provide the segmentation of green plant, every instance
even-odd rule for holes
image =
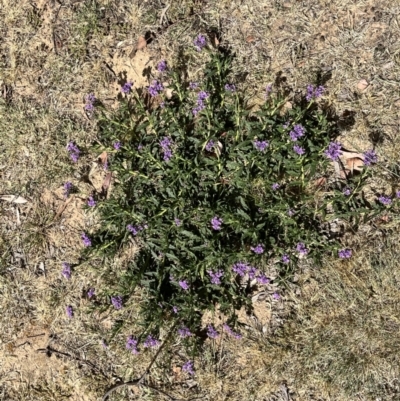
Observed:
[[[116,309],[139,286],[146,289],[147,295],[142,305],[144,335],[157,333],[160,328],[176,321],[189,331],[179,333],[184,337],[199,329],[203,312],[216,306],[227,316],[229,324],[235,324],[235,310],[244,305],[250,308],[250,281],[255,279],[260,287],[270,282],[266,273],[271,265],[277,266],[280,274],[276,280],[282,284],[290,276],[299,261],[307,255],[318,261],[324,253],[336,252],[343,259],[351,257],[351,249],[340,249],[340,240],[322,229],[326,223],[337,218],[345,219],[352,230],[382,212],[385,202],[368,202],[363,195],[363,186],[371,170],[365,167],[360,174],[324,185],[324,191],[315,189],[315,177],[327,175],[330,168],[330,159],[337,159],[341,152],[340,145],[331,141],[339,134],[334,119],[328,119],[314,99],[322,94],[323,88],[309,86],[307,95],[294,99],[292,108],[285,107],[288,99],[280,92],[272,94],[268,87],[265,103],[256,109],[250,105],[250,98],[241,94],[230,81],[232,56],[226,51],[211,52],[202,84],[187,83],[184,65],[170,71],[163,62],[159,64],[160,80],[154,80],[147,91],[132,91],[129,82],[124,86],[121,106],[118,111],[110,113],[100,108],[98,127],[101,150],[107,150],[111,169],[116,180],[111,198],[96,203],[101,219],[101,228],[89,237],[83,236],[86,247],[85,258],[100,257],[104,266],[134,240],[141,249],[123,273],[109,278],[110,287],[103,291],[103,296],[120,295],[111,299]],[[162,80],[172,92],[171,97],[164,97]],[[199,36],[195,43],[199,51],[204,45],[204,38]],[[370,164],[376,161],[375,152],[369,151]],[[213,327],[208,328],[209,337],[216,335]]]

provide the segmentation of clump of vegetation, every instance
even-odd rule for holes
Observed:
[[[337,218],[344,219],[353,230],[385,209],[389,198],[383,197],[373,203],[366,201],[362,188],[372,169],[368,167],[376,161],[376,153],[371,150],[364,155],[364,169],[360,174],[326,183],[324,193],[315,194],[315,177],[327,176],[332,160],[337,160],[342,152],[340,143],[335,142],[338,132],[336,125],[318,105],[317,98],[323,94],[324,88],[310,85],[302,96],[288,109],[286,96],[270,86],[266,89],[264,103],[257,109],[250,106],[250,99],[237,90],[230,68],[232,56],[228,51],[208,49],[209,59],[201,82],[188,82],[186,69],[181,63],[172,69],[163,61],[158,64],[155,79],[145,91],[135,90],[130,81],[121,88],[121,107],[115,112],[109,112],[95,103],[94,96],[88,98],[88,110],[98,117],[99,142],[108,155],[108,166],[116,180],[110,199],[89,199],[89,207],[96,207],[101,218],[101,226],[95,233],[82,235],[86,260],[96,259],[96,268],[100,271],[133,242],[139,246],[139,252],[123,272],[109,278],[110,288],[96,289],[98,297],[108,300],[116,309],[120,309],[138,286],[147,290],[146,300],[142,303],[143,331],[139,339],[129,338],[126,346],[136,353],[141,345],[151,347],[158,345],[157,337],[161,328],[174,326],[178,335],[187,339],[188,344],[196,344],[204,311],[218,307],[228,319],[223,329],[239,339],[235,311],[244,305],[251,309],[251,285],[264,286],[271,282],[267,272],[272,265],[280,272],[276,280],[282,287],[304,257],[318,261],[324,253],[334,254],[343,259],[351,258],[353,251],[342,246],[339,239],[323,229],[327,222]],[[197,51],[205,51],[205,39],[200,36],[194,41]],[[218,336],[219,327],[207,326],[207,335],[212,338]],[[78,154],[71,143],[71,153]]]

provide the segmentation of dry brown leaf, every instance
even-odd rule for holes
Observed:
[[[108,156],[106,151],[102,152],[99,156],[98,159],[102,165],[106,165],[107,164]]]
[[[246,42],[249,43],[256,41],[255,40],[254,36],[249,36],[246,38]]]
[[[358,82],[357,87],[360,91],[361,91],[365,90],[369,85],[368,81],[364,79],[362,79]]]
[[[363,166],[364,166],[364,163],[362,159],[355,157],[351,158],[348,158],[346,162],[348,167],[349,167],[352,174],[354,170],[357,171],[361,171]]]
[[[26,199],[20,196],[10,195],[1,195],[0,198],[2,200],[4,200],[8,202],[19,204],[23,204],[28,202]]]
[[[138,40],[137,46],[137,50],[141,50],[147,47],[147,42],[145,38],[146,37],[140,36]]]
[[[111,183],[112,173],[113,172],[108,172],[103,182],[102,186],[102,190],[103,194],[106,194],[109,187]]]
[[[65,202],[60,205],[57,210],[56,214],[54,218],[54,220],[58,219],[62,214],[66,208],[69,203],[74,199],[74,195],[72,193],[65,201]]]
[[[327,181],[325,177],[320,177],[322,178],[319,178],[314,181],[314,185],[317,187],[320,187],[326,184],[326,180]]]

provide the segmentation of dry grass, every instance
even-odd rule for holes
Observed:
[[[53,0],[21,1],[0,0],[0,193],[21,195],[29,202],[19,205],[2,202],[0,208],[0,398],[6,400],[95,400],[118,378],[126,380],[138,377],[152,357],[147,353],[138,359],[124,350],[125,337],[135,332],[136,309],[133,303],[120,313],[95,313],[82,295],[89,285],[101,286],[84,267],[77,269],[68,283],[60,276],[61,261],[77,262],[80,253],[79,232],[95,223],[94,217],[82,213],[81,206],[92,189],[87,179],[96,155],[86,154],[77,165],[72,165],[65,151],[66,142],[74,139],[83,150],[96,138],[93,123],[83,112],[84,96],[91,91],[112,108],[119,86],[124,78],[134,79],[138,87],[146,85],[149,78],[141,72],[165,57],[171,66],[199,32],[209,34],[210,40],[231,47],[236,56],[233,79],[250,94],[260,98],[266,84],[276,82],[298,93],[310,82],[323,82],[328,89],[324,99],[344,120],[348,110],[354,113],[354,124],[347,127],[342,136],[348,147],[364,150],[374,145],[380,156],[378,188],[398,187],[397,157],[400,147],[398,138],[400,59],[399,3],[395,1],[362,1],[342,0],[305,2],[276,0],[270,2],[227,0],[217,1],[183,0],[170,2],[170,7],[158,1],[94,0]],[[245,339],[239,344],[227,340],[218,345],[206,343],[203,354],[197,361],[196,385],[192,388],[179,369],[186,355],[179,343],[157,361],[151,372],[152,383],[171,393],[189,397],[199,394],[210,400],[399,400],[398,366],[399,278],[396,220],[388,238],[376,237],[378,230],[373,226],[352,240],[358,253],[351,264],[337,264],[327,260],[323,268],[302,271],[296,286],[289,289],[281,302],[273,302],[268,298],[256,304],[260,319],[268,315],[266,325],[248,324]],[[77,193],[60,218],[54,218],[63,202],[62,184],[70,180],[77,186]],[[132,333],[118,332],[105,350],[100,344],[120,318],[132,323]],[[138,37],[145,34],[152,39],[145,50],[134,52]],[[192,77],[201,75],[202,56],[188,68]],[[35,351],[47,345],[70,356],[53,353],[48,357]],[[65,304],[71,304],[76,312],[73,321],[65,318]],[[112,399],[134,399],[133,394],[124,389]],[[162,398],[143,390],[139,397],[145,400]],[[28,336],[43,330],[46,334],[42,342]],[[369,84],[364,90],[357,86],[362,78]]]

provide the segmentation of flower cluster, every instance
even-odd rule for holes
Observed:
[[[195,38],[194,43],[195,47],[197,51],[201,51],[204,46],[205,48],[206,44],[206,38],[202,35],[200,34]]]
[[[298,145],[294,145],[293,150],[294,150],[296,154],[301,155],[305,154],[305,149],[302,147]]]
[[[172,144],[173,143],[171,139],[167,137],[162,137],[164,138],[160,141],[160,145],[163,153],[163,157],[164,161],[168,162],[170,160],[172,156],[172,152],[171,148]]]
[[[96,202],[93,197],[94,196],[90,196],[88,200],[87,205],[90,207],[94,207],[96,206]]]
[[[267,141],[262,141],[256,140],[252,142],[257,150],[262,152],[269,146],[269,142]]]
[[[160,72],[165,72],[167,69],[167,64],[165,60],[160,61],[157,65],[157,71]]]
[[[147,348],[154,348],[160,345],[160,342],[153,337],[152,335],[148,335],[143,344],[144,347]]]
[[[234,84],[226,84],[224,88],[226,89],[224,90],[231,92],[235,92],[236,90],[236,88]]]
[[[182,366],[182,370],[187,373],[191,375],[194,375],[194,368],[193,363],[192,361],[188,361]]]
[[[69,142],[67,146],[67,150],[70,154],[71,159],[76,163],[77,162],[80,155],[80,149],[76,146],[78,145],[74,144],[71,140],[71,142]]]
[[[193,114],[196,115],[202,110],[206,107],[205,106],[204,101],[209,98],[209,93],[204,91],[200,91],[198,94],[197,101],[197,105],[192,111]]]
[[[216,216],[211,219],[211,225],[214,231],[215,230],[221,230],[221,225],[223,222],[224,221],[220,218]]]
[[[257,254],[261,254],[264,253],[264,247],[260,244],[259,243],[256,247],[252,247],[250,248],[253,252]]]
[[[347,187],[343,189],[343,193],[345,196],[349,196],[351,193],[352,192],[350,188]]]
[[[95,290],[94,288],[90,288],[87,293],[88,298],[91,299],[95,294]]]
[[[352,252],[351,249],[346,248],[346,249],[339,250],[338,253],[339,258],[344,259],[348,259],[352,256]]]
[[[68,318],[72,318],[73,316],[73,309],[71,305],[68,305],[66,308],[66,313]]]
[[[208,141],[205,147],[205,149],[209,152],[211,152],[213,148],[215,143],[213,143],[215,142],[211,140],[209,141]]]
[[[366,150],[368,151],[364,152],[364,164],[368,166],[370,166],[371,164],[375,164],[378,161],[376,152],[373,150]]]
[[[134,225],[130,224],[128,225],[127,225],[126,229],[130,232],[135,236],[141,231],[148,228],[148,225],[146,224],[142,225],[138,225],[132,226]]]
[[[148,87],[148,92],[152,98],[158,95],[164,88],[162,84],[162,83],[157,80],[153,80],[152,84]]]
[[[223,270],[219,270],[215,272],[214,272],[210,270],[209,269],[208,273],[211,279],[211,283],[213,284],[220,285],[221,283],[221,276],[222,278],[224,274]]]
[[[334,161],[338,159],[342,154],[341,148],[341,144],[337,142],[331,142],[328,147],[329,148],[325,150],[325,155],[329,158]]]
[[[119,141],[115,141],[113,145],[114,149],[118,151],[121,147],[121,142]]]
[[[280,188],[280,184],[276,183],[274,183],[274,185],[273,183],[271,187],[273,191],[274,189],[274,191],[279,189]]]
[[[299,242],[296,247],[297,252],[302,256],[303,256],[307,255],[309,251],[305,246],[305,245],[303,242]]]
[[[289,133],[289,135],[292,141],[296,141],[303,136],[304,136],[305,132],[305,128],[300,124],[298,124],[293,127],[293,128]]]
[[[311,101],[313,98],[317,98],[321,97],[325,90],[326,89],[322,86],[315,87],[311,84],[307,86],[307,92],[306,99],[307,101]]]
[[[65,262],[62,263],[63,271],[62,269],[62,274],[66,279],[70,279],[71,277],[71,268],[69,264]]]
[[[249,264],[248,264],[244,262],[236,262],[232,267],[232,271],[242,277],[247,273],[250,267]]]
[[[122,308],[123,304],[123,299],[121,295],[119,295],[111,297],[111,302],[114,307],[114,308],[118,310]]]
[[[283,254],[281,259],[284,264],[288,264],[290,262],[290,258],[287,254]]]
[[[188,280],[181,280],[179,281],[178,282],[179,285],[182,289],[187,290],[190,288],[190,287],[187,281]]]
[[[174,220],[175,224],[177,227],[181,226],[182,222],[180,219],[176,218]]]
[[[134,338],[131,336],[130,335],[127,339],[126,344],[126,349],[131,351],[134,354],[139,354],[139,352],[137,348],[138,344],[138,340]]]
[[[130,92],[133,85],[133,82],[131,81],[127,82],[121,87],[121,92],[125,94],[128,94]]]
[[[381,195],[378,199],[378,201],[382,204],[386,206],[391,204],[392,203],[392,199],[391,198],[384,195]]]
[[[226,332],[230,335],[236,339],[241,339],[242,337],[242,335],[238,333],[233,331],[229,326],[230,325],[224,324],[223,323],[223,327]]]
[[[91,112],[92,112],[94,108],[94,104],[96,100],[96,99],[93,93],[86,95],[86,99],[85,110]]]
[[[64,184],[64,196],[66,199],[69,195],[73,187],[73,184],[69,181]]]
[[[85,247],[89,247],[93,244],[92,243],[90,239],[87,235],[86,233],[82,233],[81,236],[81,238]]]
[[[192,334],[188,328],[187,327],[183,327],[178,329],[178,333],[181,338],[184,338],[192,336]]]
[[[189,88],[193,90],[198,88],[198,83],[196,82],[190,82],[189,84]]]
[[[211,325],[207,325],[207,336],[213,339],[217,338],[219,335],[218,331]]]

